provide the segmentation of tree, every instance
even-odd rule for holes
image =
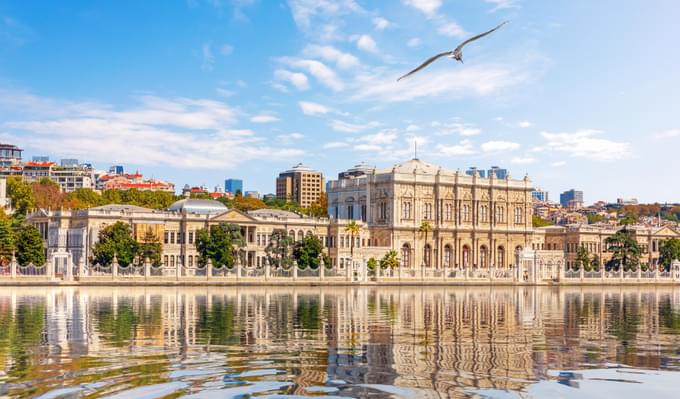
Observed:
[[[214,266],[218,268],[224,266],[231,269],[235,264],[236,257],[240,255],[240,251],[244,245],[239,226],[223,223],[221,224],[212,226],[208,229],[202,229],[197,232],[196,241],[196,247],[199,254],[198,264],[202,266],[207,265],[209,258]]]
[[[591,269],[596,272],[600,270],[601,265],[601,261],[598,255],[595,254],[592,259],[591,262]]]
[[[133,238],[130,225],[120,221],[106,227],[100,231],[98,241],[94,247],[93,253],[95,263],[102,265],[110,265],[115,255],[119,264],[124,267],[132,264],[139,251],[138,244]]]
[[[680,239],[676,238],[670,238],[660,242],[659,249],[660,254],[659,261],[660,264],[663,265],[666,270],[670,270],[670,266],[672,261],[676,260],[680,260]]]
[[[360,232],[361,227],[355,222],[357,221],[352,221],[346,225],[344,232],[351,234],[350,235],[351,239],[350,248],[351,254],[351,258],[353,258],[353,254],[355,243],[355,236],[359,234]]]
[[[623,228],[612,236],[606,238],[605,242],[607,246],[608,251],[612,253],[612,264],[616,266],[616,268],[621,267],[625,270],[635,267],[639,264],[639,258],[641,251],[640,247],[636,240],[634,231]]]
[[[263,201],[257,198],[251,197],[236,196],[232,202],[232,206],[237,209],[243,211],[248,211],[266,208],[267,206]]]
[[[44,209],[58,209],[62,207],[64,198],[59,185],[48,178],[43,178],[37,183],[32,183],[31,188],[34,200],[34,204],[37,208]]]
[[[310,205],[310,207],[304,209],[303,212],[308,215],[313,217],[322,218],[328,217],[328,211],[327,213],[328,205],[327,197],[326,193],[321,193],[318,199]]]
[[[323,253],[323,245],[321,241],[317,236],[309,235],[302,240],[295,243],[293,255],[300,269],[305,269],[308,267],[316,270],[321,264]]]
[[[7,179],[7,195],[11,201],[11,205],[18,213],[25,214],[36,205],[35,203],[31,186],[23,181],[21,176],[9,176]]]
[[[79,188],[74,191],[66,195],[65,200],[65,206],[78,209],[83,208],[88,208],[97,206],[102,205],[104,200],[101,195],[90,189],[84,188]]]
[[[540,217],[536,215],[532,215],[532,221],[533,227],[544,227],[552,225],[554,225],[554,223],[548,220],[543,219]]]
[[[591,260],[588,252],[586,248],[582,246],[578,248],[575,261],[575,270],[582,268],[587,271],[590,271],[591,265]]]
[[[0,220],[0,264],[5,265],[9,264],[16,248],[15,233],[9,220]]]
[[[589,213],[585,215],[587,216],[588,224],[593,224],[605,221],[606,219],[603,215],[597,214],[593,214]]]
[[[389,250],[383,257],[380,261],[380,266],[383,270],[388,268],[393,269],[397,267],[399,267],[399,261],[397,253],[395,250]]]
[[[424,248],[427,247],[428,243],[428,233],[432,231],[432,227],[431,223],[427,221],[423,221],[419,227],[418,231],[422,234],[424,234]],[[430,263],[432,259],[427,259],[427,262]],[[427,266],[431,266],[428,263]]]
[[[372,257],[368,259],[367,264],[367,268],[372,271],[377,269],[376,268],[378,267],[378,261],[373,257]]]
[[[292,254],[295,241],[294,237],[289,236],[285,229],[275,229],[272,233],[270,241],[265,250],[269,264],[274,268],[280,268],[289,269],[293,264],[293,259]]]
[[[637,223],[638,222],[638,218],[635,214],[631,213],[627,213],[619,220],[619,224],[623,226],[632,225]]]
[[[16,256],[17,260],[20,265],[26,265],[31,264],[39,266],[43,265],[46,260],[42,237],[38,229],[31,225],[24,225],[19,231],[17,235],[16,246]]]
[[[140,243],[138,243],[138,255],[141,260],[144,261],[148,258],[152,265],[156,267],[160,267],[161,265],[162,245],[159,239],[153,232],[150,228],[145,233]]]

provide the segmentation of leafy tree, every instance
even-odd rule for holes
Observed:
[[[0,264],[7,265],[11,260],[13,255],[16,248],[15,233],[9,220],[0,220]]]
[[[419,227],[418,231],[422,234],[424,235],[424,246],[427,247],[428,243],[428,233],[432,231],[432,227],[431,223],[427,221],[423,221]],[[427,261],[431,262],[431,258]]]
[[[265,250],[269,264],[274,268],[280,268],[289,269],[293,264],[293,259],[292,255],[295,241],[294,237],[289,236],[285,230],[281,229],[277,229],[272,232],[270,241]]]
[[[119,264],[124,267],[129,265],[134,262],[135,257],[139,252],[138,248],[139,246],[132,236],[130,225],[120,221],[106,227],[100,231],[98,241],[93,248],[94,262],[103,265],[110,265],[115,255]]]
[[[350,221],[345,228],[345,232],[350,234],[351,239],[350,248],[351,256],[353,259],[353,254],[355,243],[355,236],[359,234],[361,229],[359,225],[354,221]]]
[[[591,260],[588,252],[585,247],[579,247],[577,251],[575,262],[575,270],[582,268],[587,271],[590,271],[591,265]]]
[[[232,202],[232,206],[237,209],[243,211],[248,211],[266,208],[267,206],[263,201],[257,198],[251,197],[236,196]]]
[[[332,269],[333,266],[331,257],[328,255],[327,254],[323,254],[322,257],[323,265],[328,269]]]
[[[619,224],[623,226],[632,225],[637,223],[638,222],[638,218],[635,214],[631,213],[627,213],[619,220]]]
[[[321,241],[317,236],[309,235],[302,240],[295,243],[293,255],[300,269],[305,269],[309,267],[313,269],[317,269],[321,263],[323,252],[323,245]]]
[[[372,257],[368,259],[367,264],[367,268],[372,271],[377,269],[376,268],[378,267],[378,261],[373,257]]]
[[[219,268],[223,266],[230,268],[234,267],[236,261],[236,257],[240,255],[240,252],[245,245],[238,226],[231,224],[223,223],[221,224],[212,226],[208,229],[202,229],[197,232],[196,243],[196,247],[199,254],[198,264],[202,266],[206,266],[210,258],[214,267]]]
[[[397,267],[399,267],[399,260],[397,252],[394,250],[389,250],[383,257],[380,261],[380,266],[383,270],[388,268],[393,269]]]
[[[328,217],[328,204],[327,197],[326,193],[321,193],[319,199],[314,202],[307,208],[303,209],[303,213],[313,217],[320,218],[324,218]]]
[[[548,220],[543,219],[540,217],[536,215],[532,215],[532,221],[533,227],[544,227],[552,225],[554,225],[554,223]]]
[[[660,254],[659,261],[661,265],[663,265],[666,270],[670,269],[671,262],[675,260],[680,260],[680,239],[674,238],[670,238],[660,242],[659,249]]]
[[[608,247],[608,251],[612,253],[612,260],[617,269],[621,265],[624,270],[628,270],[638,265],[641,252],[640,246],[637,242],[634,231],[629,229],[623,228],[612,236],[606,238],[605,242]]]
[[[101,195],[90,189],[84,188],[79,188],[72,192],[67,194],[64,202],[70,204],[70,208],[74,208],[78,209],[94,207],[98,206],[103,204],[104,200]]]
[[[58,184],[52,181],[48,178],[43,178],[37,183],[30,184],[36,208],[37,207],[43,209],[58,209],[62,207],[64,201],[64,197]]]
[[[147,230],[144,235],[140,243],[138,243],[138,255],[142,262],[148,258],[153,266],[157,267],[161,266],[162,245],[158,237],[154,234],[152,230]]]
[[[25,214],[31,209],[35,207],[35,201],[33,197],[33,193],[30,185],[24,182],[20,176],[9,176],[7,179],[7,195],[11,202],[11,205],[18,213]]]
[[[39,266],[43,265],[46,261],[44,246],[42,237],[38,229],[31,225],[24,225],[19,231],[17,235],[16,246],[16,257],[19,264],[24,265],[31,264]]]
[[[593,224],[605,221],[606,219],[603,215],[597,214],[589,214],[591,213],[587,214],[586,215],[588,222],[588,224]]]
[[[601,260],[598,255],[595,254],[592,259],[591,262],[591,269],[594,271],[599,271],[601,266]]]

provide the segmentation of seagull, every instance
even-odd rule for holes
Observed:
[[[414,74],[419,71],[423,69],[438,59],[445,56],[463,63],[462,52],[463,47],[468,44],[490,34],[509,22],[510,21],[505,21],[500,24],[494,28],[490,30],[472,37],[466,40],[457,46],[454,50],[443,52],[433,56],[417,67],[406,74],[398,78],[397,81],[400,81],[402,79]]]

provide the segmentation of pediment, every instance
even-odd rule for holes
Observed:
[[[257,222],[257,220],[245,213],[235,209],[231,209],[223,213],[217,215],[210,219],[213,222],[219,222],[246,223]]]
[[[653,233],[656,236],[663,236],[676,237],[680,236],[680,234],[676,231],[667,226],[662,227]]]

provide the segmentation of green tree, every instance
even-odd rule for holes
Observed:
[[[588,224],[593,224],[605,221],[606,219],[603,215],[597,214],[589,214],[591,213],[587,214],[586,215],[588,222]]]
[[[103,204],[104,200],[101,195],[90,189],[84,188],[80,188],[66,195],[65,202],[69,204],[69,207],[74,208],[89,208],[98,206]]]
[[[680,239],[674,238],[670,238],[660,242],[659,249],[660,254],[659,261],[660,264],[663,265],[666,270],[670,269],[671,262],[675,260],[680,260]]]
[[[390,250],[381,258],[380,262],[380,266],[383,270],[388,268],[393,269],[397,267],[399,267],[399,261],[397,253],[395,250]]]
[[[637,223],[638,221],[638,216],[633,213],[627,213],[619,220],[619,224],[623,226],[632,225]]]
[[[372,257],[368,259],[367,264],[367,268],[372,271],[376,270],[376,269],[378,266],[378,261],[373,257]]]
[[[586,248],[582,246],[578,248],[576,256],[574,265],[576,270],[578,270],[582,268],[587,271],[590,271],[591,267],[591,260],[588,252]]]
[[[31,186],[23,181],[21,176],[11,176],[7,178],[7,195],[10,200],[12,208],[14,208],[17,213],[26,214],[31,209],[35,207],[35,202]]]
[[[422,234],[424,235],[424,247],[427,247],[428,243],[428,234],[432,231],[432,227],[431,223],[427,221],[423,221],[419,227],[418,231]],[[431,262],[431,259],[427,259],[428,263]],[[429,264],[426,266],[430,266]]]
[[[353,254],[355,243],[355,236],[359,234],[361,229],[359,225],[354,221],[350,221],[345,228],[345,232],[350,234],[351,239],[350,248],[351,258],[353,258]]]
[[[102,265],[110,265],[115,255],[119,264],[124,267],[130,265],[134,260],[139,251],[138,244],[133,238],[130,225],[120,221],[106,227],[100,231],[98,241],[94,247],[93,253],[95,263]]]
[[[323,252],[323,245],[321,241],[317,236],[309,235],[302,240],[295,243],[293,255],[300,269],[305,269],[308,267],[316,270],[321,264]]]
[[[138,255],[142,262],[148,258],[152,265],[156,267],[160,267],[161,265],[162,245],[158,237],[154,234],[152,230],[147,230],[144,235],[140,243],[138,243]]]
[[[548,220],[543,219],[540,217],[536,215],[532,215],[532,221],[533,227],[544,227],[554,225],[554,223]]]
[[[623,228],[612,236],[606,238],[605,242],[607,246],[608,251],[612,253],[612,263],[618,270],[618,267],[623,267],[623,270],[628,270],[638,265],[641,252],[640,246],[637,242],[634,231],[629,229]]]
[[[219,268],[224,266],[228,268],[233,268],[236,262],[236,257],[240,255],[240,251],[245,245],[238,226],[231,224],[224,223],[212,226],[208,229],[202,229],[197,232],[196,243],[196,247],[199,254],[198,265],[205,266],[210,258],[214,267]]]
[[[303,209],[303,213],[313,217],[320,218],[325,218],[329,216],[327,212],[328,206],[327,197],[326,193],[321,193],[319,199],[314,202],[307,208]]]
[[[280,268],[289,269],[293,264],[293,257],[292,255],[295,242],[294,237],[291,237],[284,229],[275,229],[272,233],[270,241],[265,250],[269,264],[274,268]]]
[[[592,259],[591,262],[591,269],[594,271],[599,271],[601,266],[601,261],[600,257],[596,254],[595,254]]]
[[[15,232],[12,227],[10,220],[0,220],[0,263],[4,265],[9,264],[16,248]]]
[[[24,225],[18,231],[16,243],[16,257],[19,264],[24,265],[31,264],[39,266],[43,265],[46,260],[42,237],[38,229],[31,225]]]
[[[34,199],[35,207],[42,209],[58,209],[63,206],[64,196],[61,192],[61,189],[59,185],[48,178],[42,178],[39,182],[31,184],[32,195]]]

